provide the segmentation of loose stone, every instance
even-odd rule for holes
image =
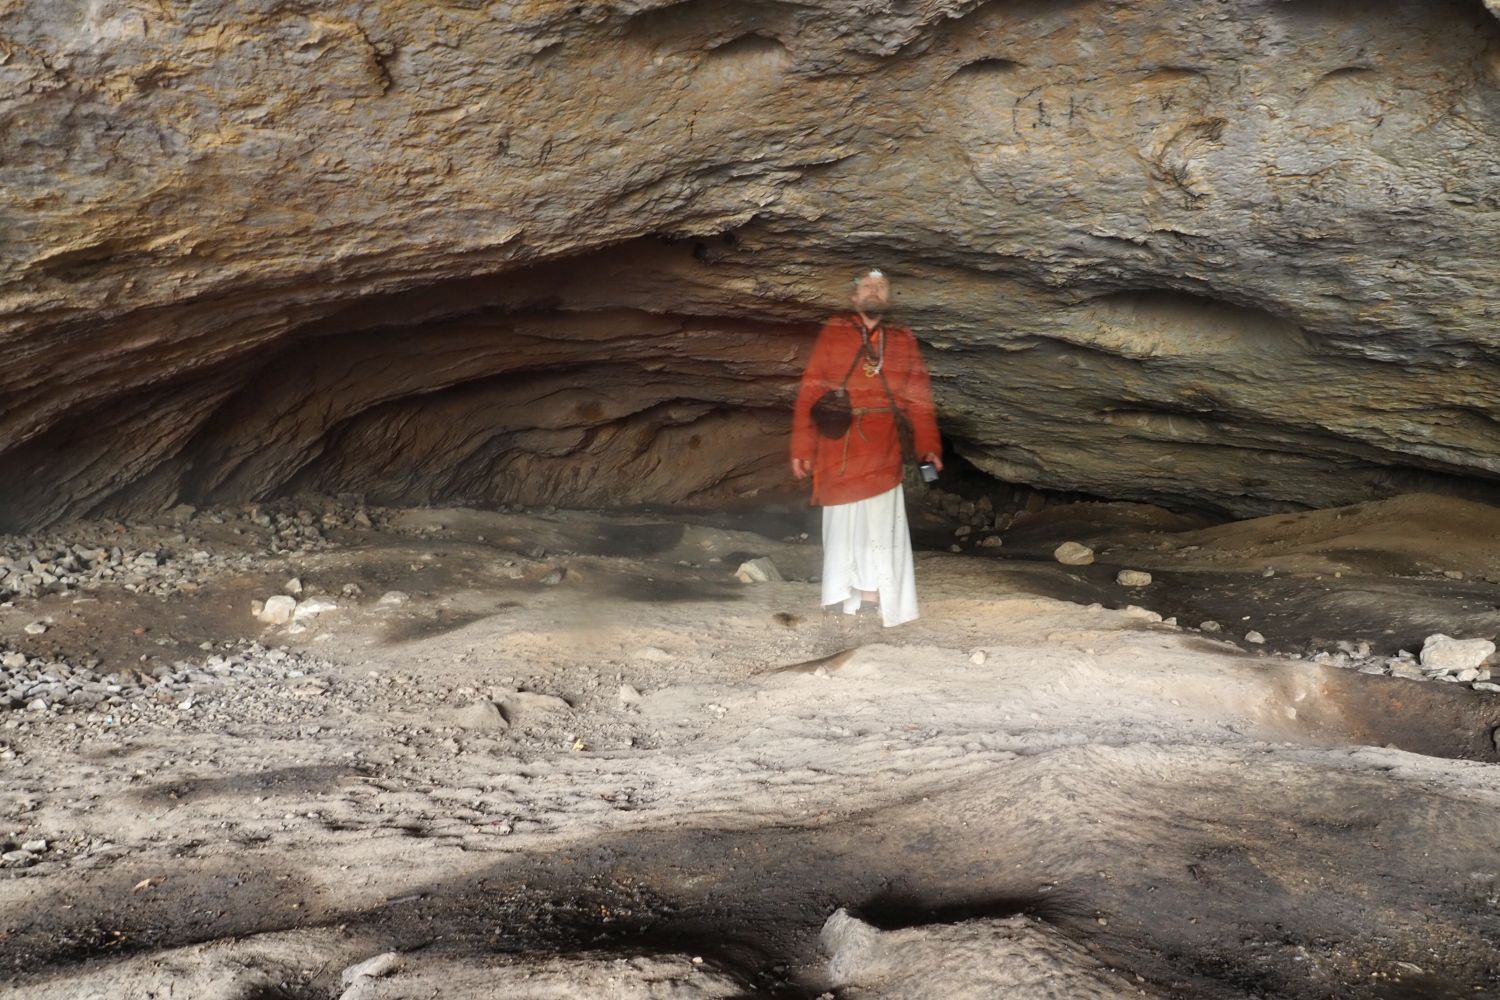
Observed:
[[[286,595],[275,595],[265,601],[261,610],[256,617],[262,622],[272,625],[284,625],[291,621],[297,603],[294,598]]]
[[[507,728],[508,724],[499,707],[487,699],[482,699],[472,703],[459,712],[456,719],[458,725],[462,728],[472,730],[491,730]]]
[[[747,584],[778,582],[785,580],[783,576],[769,557],[760,557],[743,562],[738,568],[735,575],[740,582]]]
[[[1439,633],[1427,636],[1420,654],[1421,666],[1428,671],[1455,671],[1478,667],[1497,651],[1494,642],[1484,639],[1459,640]]]
[[[1094,551],[1081,543],[1069,541],[1064,543],[1056,548],[1053,554],[1056,561],[1062,564],[1076,566],[1089,565],[1094,562]]]
[[[292,619],[296,621],[316,616],[323,613],[337,609],[337,605],[334,601],[318,598],[310,598],[297,603],[292,613]]]

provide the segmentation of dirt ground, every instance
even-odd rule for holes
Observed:
[[[0,943],[0,997],[247,1000],[630,997],[1500,997],[1500,695],[1357,669],[1434,633],[1493,639],[1500,630],[1500,510],[1426,496],[1406,499],[1207,528],[1133,505],[1069,504],[1017,522],[997,549],[976,536],[918,553],[921,619],[895,629],[818,608],[816,523],[795,509],[744,516],[406,510],[276,555],[269,532],[234,511],[119,529],[139,547],[202,549],[224,563],[164,597],[113,586],[11,601],[0,613],[6,652],[112,672],[112,702],[0,712]],[[262,625],[251,611],[292,579],[335,606],[290,625]],[[1050,551],[1065,539],[1092,545],[1093,566],[1059,566]],[[763,555],[786,581],[744,585],[736,567]],[[944,542],[952,527],[921,513],[918,537]],[[1151,572],[1149,587],[1114,582],[1125,568]],[[391,952],[374,974],[344,970]]]

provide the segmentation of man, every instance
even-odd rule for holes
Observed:
[[[812,504],[823,506],[823,545],[822,604],[840,604],[848,615],[876,605],[884,626],[891,627],[918,617],[913,562],[902,487],[903,459],[895,407],[911,422],[916,453],[941,471],[941,446],[927,372],[910,329],[885,323],[890,291],[888,279],[879,270],[869,270],[854,278],[853,313],[832,318],[824,325],[802,378],[794,410],[791,452],[791,472],[799,480],[812,476]],[[854,416],[848,431],[836,440],[821,435],[813,422],[812,407],[819,398],[843,385]]]

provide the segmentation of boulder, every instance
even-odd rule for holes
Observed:
[[[1439,633],[1428,636],[1419,655],[1422,669],[1429,673],[1451,673],[1478,667],[1496,652],[1495,642],[1481,638],[1462,640]]]
[[[499,704],[506,720],[513,723],[518,719],[533,716],[570,712],[572,708],[569,702],[558,696],[526,691],[521,691],[505,695]]]
[[[275,595],[265,600],[256,616],[261,622],[271,625],[284,625],[291,622],[297,605],[296,599],[287,595]]]
[[[736,571],[736,577],[741,583],[749,584],[775,582],[780,582],[785,579],[769,557],[760,557],[743,562]]]
[[[1054,551],[1053,555],[1057,562],[1065,565],[1076,566],[1091,565],[1094,561],[1094,551],[1081,543],[1069,541],[1059,545]]]
[[[462,728],[470,730],[501,730],[508,727],[508,723],[500,708],[486,698],[473,702],[456,712],[454,718],[455,724]]]

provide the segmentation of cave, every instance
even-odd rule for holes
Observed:
[[[18,155],[5,167],[14,202],[3,335],[3,528],[22,531],[77,516],[132,515],[187,503],[252,502],[304,489],[363,493],[386,502],[719,504],[786,488],[775,442],[806,347],[857,267],[879,265],[896,277],[896,310],[928,343],[946,433],[955,451],[1003,482],[1245,516],[1427,491],[1484,499],[1497,480],[1493,267],[1500,28],[1480,3],[1403,4],[1369,17],[1330,3],[1245,4],[1216,27],[1111,8],[990,2],[864,15],[854,31],[838,8],[701,3],[603,5],[578,13],[446,5],[421,14],[308,15],[274,5],[230,17],[218,46],[197,45],[207,12],[157,16],[104,5],[75,26],[14,13],[7,126]],[[1235,79],[1252,33],[1279,39],[1253,85]]]
[[[1469,997],[1500,989],[1494,830],[1500,804],[1500,688],[1490,681],[1500,623],[1500,18],[1494,0],[1237,0],[1195,5],[1129,0],[690,0],[156,3],[98,0],[0,12],[0,172],[7,205],[0,290],[0,754],[18,770],[0,805],[0,989],[57,998],[179,987],[180,996],[383,999],[449,984],[456,998],[501,981],[518,996],[836,996]],[[820,331],[867,268],[881,269],[929,367],[947,467],[937,484],[905,483],[925,618],[884,632],[819,609],[818,515],[787,466],[793,400]]]

